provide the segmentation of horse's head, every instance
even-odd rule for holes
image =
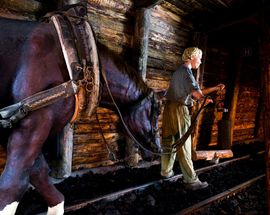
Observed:
[[[145,155],[149,155],[149,153],[154,152],[151,154],[160,153],[160,138],[158,124],[158,120],[160,112],[160,101],[155,93],[151,91],[148,95],[135,104],[130,108],[125,111],[125,122],[129,129],[131,133],[128,134],[142,150]]]

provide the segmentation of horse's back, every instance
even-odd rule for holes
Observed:
[[[64,81],[63,73],[59,70],[65,70],[62,56],[61,49],[58,43],[58,39],[53,26],[51,24],[29,21],[14,20],[2,18],[0,20],[0,73],[1,77],[0,92],[1,92],[0,97],[2,100],[6,96],[14,100],[18,100],[47,88],[50,86],[58,84]]]
[[[7,59],[10,58],[15,59],[19,57],[21,55],[23,46],[29,37],[34,28],[38,24],[35,22],[26,21],[18,20],[14,20],[10,19],[0,18],[0,29],[1,27],[0,36],[0,52],[1,62],[0,67],[4,62],[8,63]]]

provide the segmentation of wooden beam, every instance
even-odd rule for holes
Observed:
[[[143,79],[144,81],[146,78],[147,63],[148,55],[148,47],[149,39],[150,23],[151,9],[141,9],[136,11],[136,20],[134,32],[134,40],[133,47],[134,51],[133,60],[134,63],[136,68]]]
[[[264,75],[263,79],[264,91],[263,89],[264,95],[264,107],[265,107],[263,116],[264,128],[264,139],[266,150],[266,174],[267,182],[266,180],[267,186],[267,195],[268,209],[269,212],[270,208],[270,63],[268,62],[264,62]],[[265,61],[270,61],[270,56],[267,56],[267,60],[265,57]]]
[[[12,19],[31,20],[35,20],[40,16],[45,13],[48,9],[48,5],[42,2],[38,2],[34,0],[11,0],[13,1],[7,0],[1,0],[0,3],[0,16]]]
[[[263,0],[261,10],[260,9],[261,21],[260,25],[261,29],[260,60],[262,67],[261,77],[262,83],[261,82],[262,88],[262,92],[263,122],[265,153],[266,175],[266,188],[267,192],[266,195],[267,199],[268,215],[270,214],[270,52],[269,47],[270,39],[270,33],[269,17],[268,13],[269,5],[266,8],[266,1]]]
[[[38,11],[42,8],[43,4],[34,0],[11,0],[13,1],[7,0],[1,0],[0,6],[1,8],[5,8],[10,10],[22,12],[31,12],[33,13]]]
[[[58,141],[60,153],[61,159],[52,161],[52,167],[51,176],[55,178],[60,178],[58,179],[66,178],[70,176],[72,172],[72,164],[73,144],[73,130],[72,126],[68,123],[64,128],[59,137],[59,141]]]
[[[164,0],[135,0],[134,3],[135,8],[140,9],[140,8],[149,9],[161,3]]]
[[[231,123],[231,129],[230,133],[231,137],[230,140],[233,141],[233,133],[236,114],[237,109],[237,105],[239,93],[239,85],[241,72],[242,66],[242,60],[243,59],[239,58],[236,64],[235,78],[234,83],[234,87],[232,96],[231,103],[229,110],[229,120]]]
[[[147,63],[148,59],[148,50],[149,38],[150,26],[151,8],[158,4],[159,4],[164,0],[146,0],[142,1],[135,1],[134,5],[137,8],[135,18],[135,23],[133,48],[134,52],[133,56],[133,60],[135,67],[136,68],[143,79],[144,80],[146,80]]]
[[[270,214],[270,59],[269,42],[270,42],[269,38],[270,34],[269,32],[270,26],[269,27],[266,23],[264,12],[262,18],[262,43],[261,47],[262,75],[262,89],[263,103],[262,105],[264,114],[263,115],[264,140],[265,147],[266,173],[266,182],[267,196],[268,214]],[[265,13],[267,12],[266,10]]]

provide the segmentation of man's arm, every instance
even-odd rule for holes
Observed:
[[[219,84],[213,87],[207,88],[202,89],[202,93],[203,95],[207,95],[213,92],[222,90],[226,87],[225,86],[224,84]]]
[[[192,94],[192,98],[196,101],[200,101],[199,102],[203,101],[204,98],[205,100],[205,97],[201,90],[193,90],[191,96]],[[208,103],[213,103],[213,100],[210,98],[206,98],[207,99],[205,103],[205,105],[210,104]]]

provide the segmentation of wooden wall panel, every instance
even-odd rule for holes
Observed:
[[[109,155],[106,144],[108,144],[108,146],[114,153],[118,154],[118,145],[117,143],[120,138],[119,129],[117,128],[119,121],[118,116],[112,111],[105,108],[97,108],[97,115],[94,114],[90,119],[86,118],[79,118],[74,125],[74,136],[73,140],[74,144],[73,153],[73,171],[84,167],[86,168],[99,166],[104,165],[113,164],[113,161],[109,161]]]
[[[183,17],[185,14],[181,9],[177,8],[173,5],[165,1],[165,2],[160,5],[155,6],[152,10],[151,17],[151,27],[149,37],[149,54],[148,59],[147,82],[148,86],[156,90],[163,90],[167,89],[170,80],[171,74],[181,63],[181,55],[184,49],[187,45],[192,36],[191,31],[193,28],[192,23],[189,22]]]
[[[112,50],[122,55],[126,48],[132,46],[132,40],[134,21],[132,15],[132,1],[123,0],[119,1],[113,0],[88,0],[88,18],[93,27],[96,34],[98,40]]]
[[[36,14],[41,12],[41,11],[45,9],[43,4],[34,0],[11,0],[13,1],[7,0],[1,0],[0,5],[0,16],[3,17],[15,19],[21,19],[32,20],[36,19]]]
[[[257,87],[261,84],[259,84],[259,77],[257,78],[253,77],[252,82],[244,83],[240,84],[240,89],[239,96],[237,104],[237,110],[235,119],[233,140],[234,139],[236,141],[248,139],[256,138],[255,133],[255,125],[257,110],[259,104],[260,94],[260,88]],[[243,74],[243,76],[246,72],[244,69]]]

